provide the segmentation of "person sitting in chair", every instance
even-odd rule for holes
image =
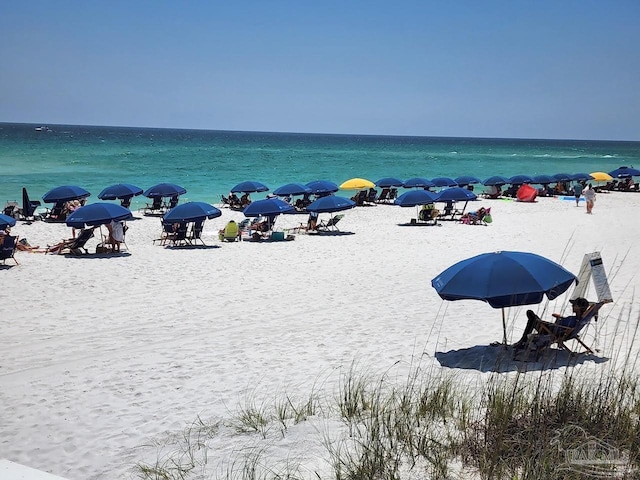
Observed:
[[[567,328],[571,328],[575,327],[585,314],[590,305],[589,301],[583,297],[579,297],[570,301],[574,314],[569,316],[564,317],[557,313],[551,314],[556,319],[554,323],[542,321],[532,310],[527,310],[526,314],[528,319],[526,327],[520,340],[512,346],[517,350],[522,349],[526,346],[529,335],[534,331],[541,333],[547,330],[555,335],[559,335]]]

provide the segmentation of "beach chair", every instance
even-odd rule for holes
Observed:
[[[388,188],[383,188],[380,194],[376,200],[377,203],[385,203],[388,201],[388,197],[390,192],[390,189]]]
[[[339,231],[337,224],[344,216],[344,214],[339,214],[332,217],[327,221],[321,221],[316,225],[316,229],[318,232],[327,231]]]
[[[45,216],[44,220],[51,222],[62,222],[66,219],[66,215],[64,214],[65,208],[64,202],[57,202],[49,211],[49,208]]]
[[[161,197],[153,197],[152,205],[147,203],[143,210],[143,215],[156,215],[164,213],[163,205]]]
[[[581,332],[589,325],[592,320],[597,321],[599,312],[602,306],[610,300],[595,303],[591,303],[584,315],[575,327],[570,327],[554,324],[541,323],[539,333],[531,335],[525,350],[529,354],[533,353],[537,362],[541,354],[555,344],[561,349],[573,354],[577,354],[586,353],[593,354],[594,350],[584,343],[580,336]],[[572,340],[579,345],[578,349],[571,349],[566,344]]]
[[[0,258],[6,266],[6,259],[13,259],[18,266],[19,264],[14,255],[17,247],[18,236],[4,235],[3,243],[0,248]]]
[[[175,231],[175,234],[169,238],[172,246],[178,246],[191,245],[191,241],[187,234],[188,232],[188,227],[187,223],[180,223]]]
[[[160,238],[152,240],[154,245],[157,241],[161,245],[165,245],[169,242],[174,238],[176,233],[173,224],[169,222],[170,223],[161,222],[162,230]]]
[[[47,253],[61,254],[68,253],[75,255],[89,254],[85,246],[88,240],[94,236],[94,228],[88,228],[81,230],[80,234],[75,239],[64,240],[58,244],[47,249]]]
[[[194,222],[191,232],[190,238],[191,242],[192,243],[196,243],[194,242],[199,241],[202,245],[206,245],[202,239],[202,234],[204,222],[204,220],[200,220],[202,221],[198,221]]]
[[[38,207],[41,206],[41,202],[37,200],[30,200],[27,191],[25,187],[23,187],[22,192],[22,198],[23,202],[21,214],[21,219],[28,221],[37,219],[35,213]]]

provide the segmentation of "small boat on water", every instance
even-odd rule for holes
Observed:
[[[35,130],[36,131],[48,132],[52,130],[47,126],[38,126],[40,127],[36,127]]]

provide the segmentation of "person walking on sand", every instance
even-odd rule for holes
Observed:
[[[596,195],[595,191],[590,183],[584,191],[584,195],[586,202],[586,212],[587,214],[591,214],[595,202],[596,196]]]
[[[576,204],[576,206],[579,206],[580,197],[581,197],[583,191],[583,187],[581,183],[577,182],[574,186],[574,193]]]

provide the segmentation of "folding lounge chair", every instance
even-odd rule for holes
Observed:
[[[27,221],[31,220],[35,220],[35,212],[37,208],[41,205],[41,202],[37,200],[30,200],[26,188],[23,187],[22,194],[23,199],[22,214],[22,219]]]
[[[16,260],[14,256],[17,246],[17,237],[15,236],[5,235],[3,242],[0,248],[0,258],[3,262],[3,264],[6,264],[6,260],[11,258],[15,261],[16,265],[19,265],[18,261]]]
[[[568,327],[552,323],[553,329],[549,327],[547,323],[541,323],[541,331],[537,334],[531,336],[527,350],[535,352],[535,358],[538,359],[543,352],[554,344],[557,344],[559,348],[572,354],[587,353],[592,354],[595,352],[581,340],[580,334],[592,320],[597,321],[600,308],[609,301],[592,303],[587,309],[584,315],[575,327]],[[581,351],[573,350],[565,344],[571,340],[576,341],[585,351]]]
[[[157,215],[163,213],[164,211],[161,197],[153,197],[153,201],[151,205],[147,203],[143,211],[144,215]]]
[[[153,240],[153,243],[158,242],[162,245],[166,245],[168,242],[172,241],[176,234],[174,227],[172,223],[166,223],[162,222],[162,232],[160,238]]]
[[[336,225],[344,216],[344,214],[339,214],[332,217],[327,221],[321,221],[317,224],[316,229],[318,231],[339,231],[339,229]]]
[[[48,250],[49,253],[53,253],[62,254],[67,252],[73,255],[77,255],[88,254],[88,251],[85,246],[88,240],[94,236],[94,228],[86,228],[81,231],[78,237],[69,240],[65,240],[59,248],[54,251],[52,250]]]
[[[204,245],[205,245],[204,241],[201,239],[202,235],[204,220],[200,221],[198,221],[194,222],[191,232],[191,233],[190,237],[194,244],[197,240],[198,241]]]

